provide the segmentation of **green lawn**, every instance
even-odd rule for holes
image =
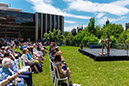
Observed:
[[[72,73],[71,75],[73,84],[74,83],[81,84],[83,86],[129,86],[129,62],[127,61],[107,61],[99,62],[95,61],[92,59],[78,52],[79,47],[65,46],[60,47],[58,48],[63,52],[62,57],[63,55]],[[51,79],[49,65],[49,58],[48,55],[45,56],[46,60],[44,61],[43,72],[38,74],[33,74],[33,82],[35,86],[54,86]]]

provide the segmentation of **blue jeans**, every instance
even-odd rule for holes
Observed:
[[[19,78],[21,79],[21,82],[17,82],[17,86],[26,86],[24,82],[24,79],[23,78]]]
[[[22,74],[17,76],[20,78],[24,78],[24,79],[26,82],[28,86],[32,86],[32,73],[30,72],[22,72]]]
[[[25,65],[33,66],[37,64],[34,62],[32,63],[25,63]]]

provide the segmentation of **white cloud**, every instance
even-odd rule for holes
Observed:
[[[102,4],[98,3],[94,3],[88,0],[63,0],[67,2],[69,7],[67,8],[70,9],[79,11],[88,12],[94,13],[99,12],[103,12],[112,14],[120,16],[123,15],[127,14],[129,11],[129,9],[125,7],[125,6],[129,5],[129,0],[120,0],[109,3],[100,3]]]
[[[63,15],[67,17],[70,17],[83,19],[90,19],[92,17],[84,16],[83,16],[71,14],[64,12]]]
[[[123,17],[119,17],[122,18],[127,18],[125,16],[121,16]]]
[[[123,6],[129,5],[129,0],[120,0],[112,2],[112,4]]]
[[[73,25],[71,26],[66,26],[64,27],[64,31],[66,31],[71,32],[71,31],[74,27],[76,30],[78,25]],[[87,27],[87,25],[83,25],[83,29],[85,27]]]
[[[64,31],[72,32],[71,31],[72,29],[78,27],[75,25],[71,26],[66,26],[64,27]]]
[[[65,23],[69,23],[73,24],[77,22],[74,21],[64,20]]]
[[[100,18],[102,17],[106,14],[104,13],[100,13],[95,17]]]
[[[48,0],[26,0],[34,5],[32,6],[34,7],[32,7],[34,11],[39,12],[48,13],[53,14],[62,15],[68,17],[78,18],[83,19],[89,19],[92,17],[86,16],[75,15],[73,14],[67,13],[58,8],[57,8],[53,6],[52,5],[51,3],[53,2],[50,0],[46,1]]]
[[[118,19],[113,18],[103,17],[102,19],[98,19],[98,24],[105,24],[105,23],[107,20],[108,18],[110,22],[121,21],[119,20],[123,20],[127,17],[122,16],[124,17],[116,18]]]
[[[45,3],[52,3],[52,0],[44,0]]]

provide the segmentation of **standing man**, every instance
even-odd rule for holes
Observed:
[[[107,39],[105,40],[106,42],[107,54],[108,56],[110,54],[110,50],[111,44],[110,37],[111,36],[107,35]]]

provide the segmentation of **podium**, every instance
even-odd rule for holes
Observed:
[[[100,55],[105,55],[104,51],[103,53],[104,45],[103,47],[104,43],[104,40],[103,39],[98,42],[101,43],[102,41],[102,53],[101,51]]]

